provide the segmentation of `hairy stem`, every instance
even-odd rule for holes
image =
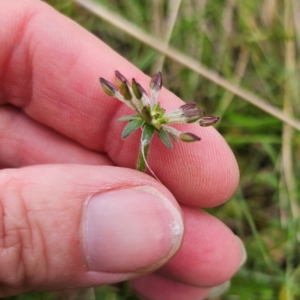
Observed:
[[[144,149],[142,145],[141,146],[139,152],[136,168],[138,170],[145,173],[147,165],[147,160],[150,144],[149,144],[145,146],[144,145]]]

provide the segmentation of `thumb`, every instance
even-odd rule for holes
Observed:
[[[62,165],[44,165],[19,169],[1,170],[0,176],[0,297],[7,296],[33,290],[39,291],[86,287],[112,283],[129,279],[156,269],[168,260],[178,249],[182,241],[183,225],[179,207],[169,191],[149,176],[134,170],[104,166]]]

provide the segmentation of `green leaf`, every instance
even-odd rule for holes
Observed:
[[[141,119],[136,119],[138,120],[133,120],[128,123],[125,127],[122,133],[122,139],[124,139],[128,137],[131,134],[137,129],[139,128],[143,125],[144,121]]]
[[[151,125],[146,124],[143,128],[142,138],[141,142],[142,140],[142,147],[144,147],[149,144],[153,136],[155,128]]]
[[[177,143],[178,141],[176,135],[168,131],[167,130],[167,134]]]
[[[120,122],[127,121],[138,120],[142,120],[140,116],[138,115],[126,115],[128,116],[124,116],[118,119],[117,121]]]
[[[158,130],[157,133],[158,131],[158,135],[165,145],[170,149],[172,149],[172,144],[165,130],[161,129],[163,130]]]

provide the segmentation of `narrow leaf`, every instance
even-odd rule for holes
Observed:
[[[172,144],[165,130],[158,130],[158,135],[165,145],[170,149],[172,149]]]
[[[178,141],[176,135],[168,131],[167,130],[167,134],[177,143]]]
[[[141,143],[142,141],[142,147],[144,147],[149,144],[153,136],[155,128],[151,125],[146,124],[143,129],[142,138]]]
[[[124,139],[126,138],[136,130],[142,126],[144,122],[142,119],[136,119],[138,120],[133,120],[126,125],[122,133],[122,139]]]

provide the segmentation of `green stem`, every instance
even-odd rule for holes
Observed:
[[[137,162],[136,169],[142,172],[145,172],[147,167],[146,160],[147,160],[150,144],[149,144],[144,147],[144,151],[143,150],[142,147],[144,146],[141,146],[139,151],[138,158]],[[144,155],[143,156],[143,151],[144,153]]]

